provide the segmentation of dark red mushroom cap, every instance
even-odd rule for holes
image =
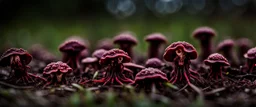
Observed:
[[[97,45],[97,49],[102,49],[109,50],[114,48],[112,39],[105,39],[98,41]]]
[[[227,59],[222,55],[218,53],[214,53],[212,54],[205,60],[204,61],[205,64],[209,66],[213,64],[219,64],[223,66],[230,66],[230,65]]]
[[[167,43],[167,39],[163,34],[159,33],[155,33],[148,35],[145,39],[145,41],[150,42],[154,42],[163,43]]]
[[[192,32],[193,37],[198,39],[211,38],[215,36],[216,34],[215,30],[209,27],[200,27],[196,29],[195,29],[193,33]]]
[[[246,38],[241,38],[237,40],[236,43],[239,47],[252,47],[253,45],[252,41],[250,39]]]
[[[217,50],[219,51],[224,49],[231,48],[234,46],[235,42],[231,39],[227,39],[218,44]]]
[[[123,57],[123,63],[126,63],[131,61],[130,55],[129,57],[128,54],[124,51],[120,49],[112,49],[108,51],[103,54],[100,60],[100,64],[103,65],[110,63],[111,61],[112,60],[119,57]]]
[[[62,52],[68,52],[66,53],[73,52],[80,52],[85,49],[87,48],[84,41],[79,39],[73,38],[69,38],[71,39],[68,39],[63,43],[59,46],[59,50]]]
[[[250,59],[256,59],[256,47],[249,49],[245,55],[244,56],[245,58]]]
[[[137,41],[138,42],[136,38],[133,36],[131,32],[126,32],[122,33],[114,37],[114,42],[113,40],[114,44],[117,44],[128,43],[132,45],[137,45]]]
[[[159,79],[160,80],[164,81],[168,81],[168,80],[165,73],[164,73],[158,69],[152,68],[146,68],[140,71],[140,72],[136,74],[135,81],[136,82],[150,79],[153,80]]]
[[[161,68],[163,65],[164,64],[160,59],[156,58],[151,58],[147,60],[145,64],[146,67],[149,68],[147,67],[157,68]]]
[[[72,68],[67,65],[67,64],[60,61],[56,62],[53,62],[47,65],[44,69],[44,70],[43,74],[47,74],[47,75],[52,73],[60,71],[60,72],[65,73],[69,73],[73,71]]]
[[[191,59],[195,59],[197,58],[197,54],[196,50],[192,44],[191,46],[191,44],[184,41],[177,41],[179,42],[175,42],[168,46],[165,50],[164,56],[163,56],[166,61],[173,62],[173,61],[176,56],[176,52],[174,52],[178,49],[181,49],[185,52],[187,53],[187,57],[189,57]]]
[[[98,61],[98,59],[94,57],[86,57],[88,58],[84,58],[82,61],[83,64],[88,64],[93,63]]]
[[[128,68],[133,68],[144,69],[145,67],[131,62],[127,62],[129,63],[123,63],[124,66]]]
[[[95,50],[92,54],[92,56],[98,58],[99,60],[106,51],[105,49],[97,49],[99,50]]]
[[[17,49],[19,48],[12,48],[8,49],[5,53],[4,52],[0,59],[0,65],[4,67],[7,66],[11,65],[10,64],[10,58],[13,56],[17,56],[17,55],[19,56],[21,61],[23,61],[24,64],[27,65],[32,61],[32,56],[25,50],[21,48]]]

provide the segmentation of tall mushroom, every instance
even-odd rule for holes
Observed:
[[[256,60],[256,47],[249,49],[245,55],[244,56],[247,60],[245,67],[246,69],[245,68],[246,71],[245,72],[249,73],[253,73],[253,72],[255,68]]]
[[[80,74],[81,70],[80,63],[80,54],[85,48],[86,50],[86,47],[84,43],[84,42],[81,41],[77,39],[69,39],[67,40],[59,46],[59,50],[63,53],[63,57],[62,60],[65,64],[66,63],[72,68],[75,75]]]
[[[200,62],[204,60],[213,52],[212,45],[212,38],[215,37],[216,34],[214,29],[213,29],[209,27],[200,27],[196,29],[195,29],[192,35],[193,35],[194,38],[199,40],[201,49],[200,56]]]
[[[204,63],[210,67],[209,78],[214,80],[223,79],[223,78],[222,74],[225,66],[230,66],[230,64],[229,64],[227,59],[225,57],[218,53],[215,53],[211,54],[205,61],[204,59]]]
[[[39,81],[43,82],[46,80],[44,79],[29,73],[27,72],[31,69],[30,68],[28,65],[31,61],[32,60],[32,56],[25,50],[21,48],[20,49],[16,48],[10,48],[4,53],[3,54],[0,59],[0,66],[5,67],[9,66],[11,67],[11,71],[14,71],[10,73],[10,78],[8,78],[7,82],[8,82],[20,85],[35,85],[35,83],[39,83]]]
[[[114,44],[118,44],[120,48],[121,49],[128,53],[128,54],[132,59],[133,57],[133,49],[132,51],[133,46],[137,45],[137,39],[133,36],[131,32],[126,32],[122,33],[114,37]]]
[[[72,72],[72,68],[70,68],[67,64],[60,61],[57,62],[53,62],[47,65],[44,69],[43,75],[47,78],[47,83],[43,86],[55,85],[55,86],[57,85],[68,84],[68,81],[66,79],[66,75],[69,75],[67,74]]]
[[[134,81],[126,77],[125,76],[123,73],[124,67],[123,63],[126,63],[131,61],[131,59],[128,55],[127,53],[122,50],[118,49],[112,49],[104,53],[100,60],[100,64],[106,66],[107,68],[106,74],[105,75],[102,79],[98,80],[94,80],[94,82],[99,83],[103,83],[103,85],[121,85],[131,83]]]
[[[251,40],[247,38],[241,38],[236,41],[236,45],[238,46],[238,50],[237,51],[238,55],[237,55],[239,59],[239,63],[240,61],[239,65],[241,65],[245,63],[246,61],[244,57],[244,53],[245,55],[249,49],[252,48],[253,44]]]
[[[195,48],[190,44],[186,42],[182,41],[177,41],[179,42],[175,42],[168,46],[165,50],[164,56],[163,56],[165,60],[169,62],[173,62],[174,63],[174,67],[171,73],[171,77],[170,82],[174,84],[174,83],[179,82],[184,83],[185,81],[190,85],[191,81],[190,83],[191,80],[195,80],[195,81],[199,79],[198,76],[199,76],[197,72],[191,70],[190,67],[190,60],[198,58],[197,57],[197,53]]]
[[[136,75],[134,84],[136,88],[141,89],[143,89],[147,91],[152,89],[154,85],[157,89],[161,90],[160,89],[164,86],[162,85],[166,82],[168,82],[168,80],[165,73],[164,73],[158,69],[152,68],[146,68],[142,70]]]
[[[233,48],[235,44],[235,42],[231,39],[227,39],[219,43],[217,48],[217,52],[219,52],[226,58],[228,58],[226,59],[230,61],[228,62],[232,65],[230,66],[238,66],[238,64],[235,57]]]
[[[160,53],[161,45],[167,43],[167,39],[166,38],[163,34],[159,33],[154,33],[149,35],[145,38],[145,42],[146,40],[149,44],[148,54],[148,58],[160,58],[159,53]]]

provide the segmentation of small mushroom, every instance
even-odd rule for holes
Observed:
[[[86,50],[86,46],[85,43],[81,40],[71,38],[67,40],[59,46],[59,50],[63,53],[63,58],[62,60],[65,64],[66,63],[72,68],[75,75],[81,74],[79,73],[82,71],[80,65],[80,54],[85,48]]]
[[[173,62],[174,63],[174,67],[171,73],[171,77],[170,82],[173,84],[177,82],[184,83],[186,80],[186,83],[191,84],[190,80],[195,80],[193,81],[199,80],[198,76],[199,76],[197,72],[191,70],[190,67],[190,60],[198,58],[197,57],[197,53],[195,48],[190,44],[186,42],[178,41],[179,42],[175,42],[168,46],[165,50],[164,56],[163,56],[165,60],[169,62]]]
[[[113,43],[114,42],[110,39],[103,39],[99,41],[98,41],[97,45],[97,49],[99,49],[110,50],[114,48]]]
[[[29,50],[29,51],[35,60],[36,59],[42,61],[47,64],[57,60],[57,57],[51,53],[45,48],[40,44],[36,44],[32,45],[30,49]]]
[[[205,64],[210,67],[209,78],[211,79],[218,80],[219,78],[223,80],[223,78],[222,74],[225,66],[230,66],[229,62],[228,61],[225,57],[218,53],[214,53],[212,54],[205,60],[204,61]]]
[[[230,61],[228,62],[232,65],[230,66],[236,66],[234,67],[238,66],[238,64],[235,58],[233,47],[234,47],[235,43],[232,39],[227,39],[219,43],[217,48],[217,52],[219,52],[226,58],[228,58],[226,59]]]
[[[44,87],[46,86],[53,85],[57,86],[58,85],[68,84],[68,81],[66,80],[66,76],[70,73],[72,72],[72,68],[70,68],[67,64],[60,61],[56,62],[53,62],[47,65],[44,69],[43,75],[47,78],[47,82],[44,86]]]
[[[122,33],[114,37],[114,44],[118,44],[120,48],[121,49],[128,53],[128,55],[132,58],[133,58],[133,54],[132,47],[136,45],[137,45],[137,39],[133,36],[131,32],[126,32]]]
[[[213,52],[212,45],[212,38],[216,36],[215,30],[209,27],[200,27],[196,29],[195,29],[192,35],[193,35],[194,38],[199,40],[201,49],[200,57],[199,61],[200,59],[200,62],[204,60]]]
[[[153,67],[151,68],[161,69],[162,68],[164,64],[160,59],[156,58],[151,58],[147,60],[145,64],[146,68]]]
[[[98,62],[98,59],[94,57],[86,57],[88,58],[84,58],[82,61],[83,66],[84,64],[84,71],[87,72],[86,68],[87,70],[88,68],[93,71],[99,70],[98,69],[98,64],[97,66]]]
[[[236,41],[236,45],[238,46],[238,51],[237,49],[238,55],[238,56],[240,64],[238,65],[242,65],[245,64],[246,61],[244,57],[244,53],[245,55],[249,49],[253,47],[253,44],[251,40],[247,38],[241,38]]]
[[[92,54],[93,57],[95,57],[100,60],[103,55],[107,50],[103,49],[97,49],[99,50],[95,50]]]
[[[249,49],[245,55],[244,56],[247,60],[245,67],[245,69],[246,67],[245,72],[249,73],[253,73],[254,68],[255,70],[256,58],[256,47]]]
[[[132,73],[133,77],[135,77],[137,73],[141,70],[145,68],[144,66],[140,65],[130,62],[126,63],[123,64],[125,68],[126,68],[132,71],[133,75]]]
[[[32,56],[25,50],[21,48],[20,49],[16,48],[10,48],[4,53],[3,54],[0,59],[0,66],[5,67],[10,66],[12,71],[10,75],[10,78],[8,78],[7,82],[13,83],[19,85],[34,85],[37,83],[46,81],[45,80],[45,79],[29,73],[27,72],[30,71],[30,67],[28,65],[31,61],[32,60]]]
[[[163,34],[159,33],[155,33],[148,35],[145,39],[145,41],[149,42],[148,57],[149,58],[160,58],[159,53],[160,53],[161,45],[167,43],[167,39],[166,38]]]
[[[134,81],[126,77],[125,76],[123,73],[124,67],[123,63],[126,63],[131,61],[131,59],[128,55],[127,53],[122,50],[118,49],[112,49],[104,53],[100,60],[100,64],[106,66],[106,73],[104,77],[102,79],[98,80],[94,80],[94,82],[99,83],[103,83],[103,85],[121,85],[131,83]]]
[[[165,73],[164,74],[161,70],[153,68],[146,68],[142,70],[136,75],[134,84],[136,88],[141,89],[143,89],[147,91],[149,90],[150,91],[153,87],[154,86],[158,89],[160,90],[163,86],[164,83],[167,82],[168,82],[168,80]]]

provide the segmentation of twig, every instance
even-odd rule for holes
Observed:
[[[1,85],[13,88],[18,89],[31,89],[35,87],[33,86],[18,86],[14,85],[1,81],[0,80],[0,85]]]
[[[213,90],[209,92],[206,92],[205,95],[209,95],[217,93],[225,90],[227,88],[223,87],[222,88],[218,88]]]

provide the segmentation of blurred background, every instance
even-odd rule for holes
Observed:
[[[197,47],[198,47],[198,42],[190,36],[193,30],[201,26],[209,26],[217,30],[218,36],[214,38],[215,43],[227,38],[232,38],[236,39],[242,37],[250,37],[255,43],[256,39],[255,35],[256,21],[256,0],[0,0],[0,33],[1,49],[7,46],[20,47],[27,49],[32,45],[38,43],[42,44],[52,52],[59,56],[58,47],[68,36],[77,35],[89,40],[91,45],[90,49],[94,48],[96,42],[101,39],[108,37],[112,37],[123,31],[133,31],[140,42],[135,49],[139,51],[147,52],[147,45],[144,41],[144,37],[149,34],[155,32],[163,33],[169,39],[169,43],[180,40],[189,42]]]

